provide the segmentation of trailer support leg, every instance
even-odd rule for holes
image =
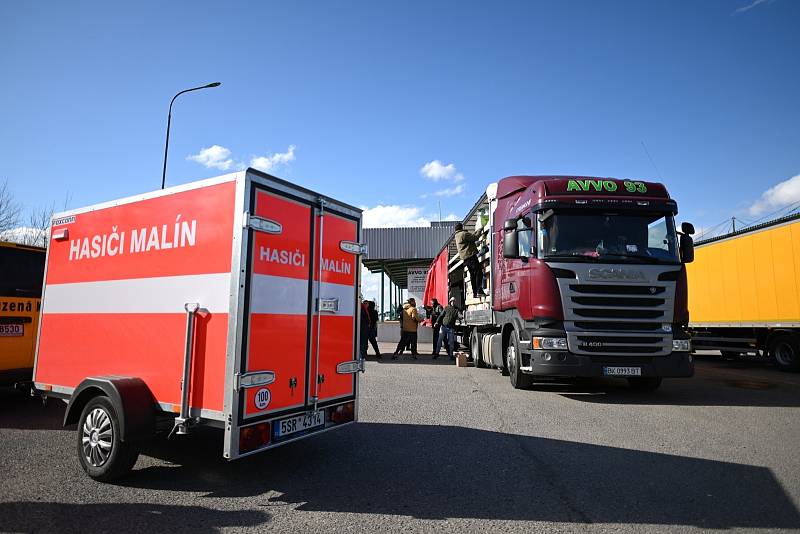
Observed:
[[[181,384],[182,396],[179,416],[175,420],[174,427],[170,434],[170,438],[175,432],[179,435],[184,435],[189,433],[188,423],[190,419],[189,414],[189,405],[190,401],[189,397],[191,377],[192,351],[195,317],[195,315],[199,309],[199,303],[186,303],[185,308],[187,315],[186,338],[183,375]]]

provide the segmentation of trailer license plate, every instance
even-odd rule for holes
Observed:
[[[641,367],[604,367],[603,369],[604,375],[609,376],[641,376]]]
[[[0,326],[0,337],[20,337],[24,335],[24,324],[4,324]]]
[[[313,428],[323,426],[325,422],[324,411],[292,417],[279,421],[275,426],[275,433],[276,437],[282,437]]]

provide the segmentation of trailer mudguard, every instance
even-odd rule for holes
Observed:
[[[122,441],[137,441],[151,438],[155,432],[155,416],[156,404],[149,389],[142,379],[134,377],[116,377],[90,377],[83,380],[74,391],[69,401],[64,418],[64,426],[77,423],[83,409],[88,402],[95,396],[102,395],[108,397],[112,403],[117,413]]]

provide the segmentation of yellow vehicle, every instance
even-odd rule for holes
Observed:
[[[687,264],[690,322],[693,348],[704,350],[719,350],[725,358],[735,358],[747,352],[773,358],[777,366],[784,370],[800,370],[800,214],[795,214],[696,243],[694,263]]]
[[[0,386],[7,386],[31,380],[38,327],[45,259],[45,249],[0,241]]]

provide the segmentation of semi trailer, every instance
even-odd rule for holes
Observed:
[[[452,296],[463,311],[463,323],[457,327],[457,336],[468,346],[476,366],[500,368],[509,375],[513,388],[526,388],[539,379],[610,376],[627,378],[632,388],[647,390],[659,388],[663,377],[691,377],[694,371],[688,327],[686,263],[693,261],[692,224],[684,223],[679,232],[674,225],[678,207],[662,184],[632,180],[555,176],[510,176],[490,185],[463,221],[464,228],[477,234],[485,297],[472,295],[468,273],[451,237],[431,266],[433,287],[425,292],[444,302]]]
[[[250,168],[249,170],[61,213],[53,217],[47,254],[41,315],[33,379],[37,394],[67,401],[64,425],[77,424],[76,442],[79,462],[89,476],[106,482],[126,474],[136,461],[142,443],[161,433],[180,436],[201,425],[224,429],[223,457],[233,460],[352,423],[357,419],[358,372],[364,369],[357,350],[359,315],[358,301],[361,210]]]
[[[697,242],[695,262],[688,267],[690,326],[694,350],[717,350],[729,360],[745,355],[756,355],[763,358],[771,358],[779,369],[789,371],[800,371],[800,214],[793,214],[724,235]]]

